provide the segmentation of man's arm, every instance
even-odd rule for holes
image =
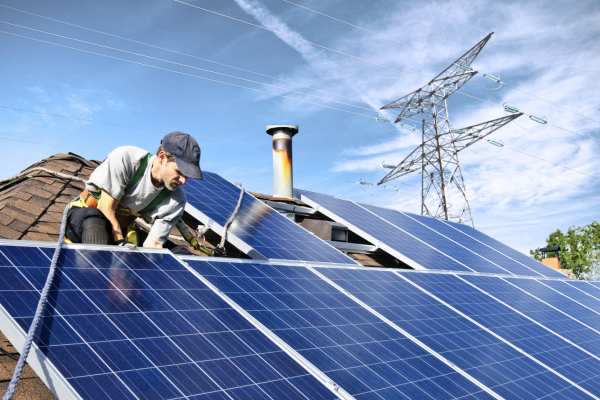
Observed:
[[[150,248],[163,248],[163,246],[174,224],[173,222],[162,220],[164,219],[157,219],[153,223],[146,239],[143,244],[143,247]]]
[[[117,206],[118,208],[119,201],[112,197],[111,195],[104,191],[101,191],[101,195],[98,204],[97,209],[102,212],[104,216],[108,219],[111,224],[112,228],[112,232],[113,238],[115,242],[124,239],[121,228],[116,216]]]

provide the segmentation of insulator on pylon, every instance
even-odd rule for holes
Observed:
[[[387,169],[394,169],[396,166],[395,165],[387,164],[384,162],[382,162],[381,165],[382,168]]]
[[[542,124],[546,124],[549,122],[543,117],[541,117],[529,114],[528,117],[535,122]]]
[[[487,141],[488,143],[493,145],[497,147],[504,147],[504,144],[501,142],[490,139],[487,139]]]
[[[374,186],[374,184],[361,179],[358,183],[361,185],[366,186]]]
[[[499,84],[504,84],[504,82],[498,77],[492,74],[485,73],[482,75],[486,78]]]
[[[510,104],[504,103],[503,106],[505,111],[511,113],[516,114],[514,113],[519,113],[520,111],[517,107],[509,105]]]

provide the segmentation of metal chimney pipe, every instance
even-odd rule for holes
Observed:
[[[298,125],[268,125],[266,128],[266,133],[272,136],[273,162],[273,196],[287,198],[293,198],[293,174],[292,151],[292,137],[298,133]]]

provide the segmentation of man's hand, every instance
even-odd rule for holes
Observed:
[[[120,240],[115,242],[115,246],[116,245],[120,247],[125,247],[129,249],[136,249],[137,247],[136,245],[127,241],[123,239]]]
[[[144,240],[143,247],[148,248],[162,249],[163,247],[163,243],[158,240],[152,239],[149,235],[145,241]]]
[[[113,241],[118,242],[124,239],[121,228],[116,216],[117,206],[118,208],[119,201],[113,198],[111,195],[104,191],[102,191],[98,204],[97,209],[103,213],[103,215],[110,221],[112,228]]]

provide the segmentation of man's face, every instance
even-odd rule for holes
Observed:
[[[175,190],[176,188],[185,184],[188,179],[178,170],[177,165],[174,159],[170,160],[166,157],[161,161],[162,171],[161,175],[162,177],[162,181],[166,188],[171,191]]]

